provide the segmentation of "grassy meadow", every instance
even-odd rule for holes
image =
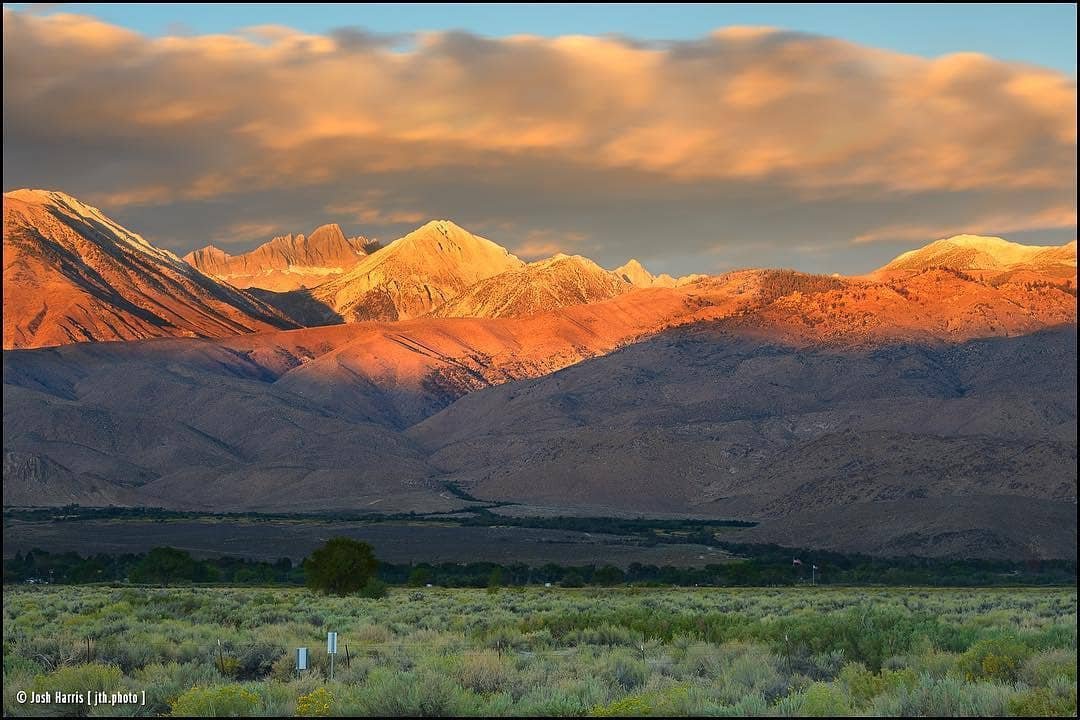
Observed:
[[[980,589],[861,589],[816,587],[740,589],[394,589],[382,599],[325,597],[303,589],[257,588],[4,587],[4,715],[572,715],[587,716],[704,715],[1076,715],[1076,588]],[[138,702],[89,706],[85,700],[57,704],[57,691],[87,695],[92,691],[133,693]],[[340,633],[333,681],[328,678],[327,630]],[[308,646],[312,668],[297,678],[295,647]],[[19,703],[19,693],[52,693],[49,703]]]

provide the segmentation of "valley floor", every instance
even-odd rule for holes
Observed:
[[[535,588],[524,590],[395,589],[384,599],[331,598],[296,589],[45,587],[4,587],[4,715],[72,714],[137,715],[722,715],[1076,715],[1076,589],[885,589],[817,588],[692,590]],[[332,681],[324,641],[327,630],[340,634]],[[311,668],[297,678],[295,648],[310,648]],[[91,708],[76,694],[105,691],[105,703]],[[20,702],[21,693],[54,693],[50,703]],[[56,704],[56,692],[76,693]]]
[[[161,521],[142,519],[81,520],[68,522],[5,520],[3,534],[4,558],[39,548],[51,552],[105,553],[110,554],[141,553],[162,545],[181,549],[199,558],[238,555],[257,560],[274,561],[285,556],[298,563],[330,537],[345,536],[370,544],[380,559],[390,563],[492,562],[509,564],[519,562],[535,566],[551,563],[574,565],[609,564],[624,567],[634,562],[653,565],[694,566],[727,561],[729,554],[717,547],[691,543],[644,543],[641,538],[609,533],[596,533],[525,527],[478,526],[465,528],[448,520],[382,521],[338,521],[240,520],[208,517],[202,519]]]

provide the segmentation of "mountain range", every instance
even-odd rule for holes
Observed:
[[[386,511],[450,511],[470,504],[446,493],[448,483],[475,496],[550,512],[616,514],[676,513],[757,520],[747,539],[886,554],[1018,557],[1034,542],[1055,557],[1076,557],[1076,243],[1049,249],[968,235],[937,241],[863,277],[820,276],[786,270],[746,269],[715,276],[655,277],[635,260],[611,272],[580,256],[560,255],[530,263],[446,220],[434,221],[379,249],[327,225],[306,237],[279,238],[241,257],[203,248],[182,261],[66,195],[36,191],[5,193],[4,505],[121,504],[224,510],[377,508]],[[245,282],[253,278],[317,277],[300,268],[334,269],[324,282],[280,292]]]
[[[557,254],[550,258],[498,273],[471,285],[433,310],[432,315],[440,317],[521,317],[539,314],[549,309],[608,300],[631,290],[634,286],[616,273],[605,270],[586,257]]]
[[[279,236],[247,253],[232,255],[210,244],[185,255],[183,260],[204,273],[239,288],[257,288],[280,292],[315,286],[341,275],[379,246],[377,242],[361,236],[346,238],[339,225],[329,224],[318,227],[308,237],[303,234]]]
[[[1027,246],[1000,238],[965,234],[938,240],[924,247],[904,253],[876,272],[879,277],[908,272],[917,272],[936,267],[945,267],[970,273],[997,283],[1012,281],[1050,277],[1070,279],[1072,285],[1076,286],[1076,240],[1058,247]]]
[[[229,285],[216,282],[167,251],[153,246],[140,236],[117,224],[98,210],[63,193],[35,190],[21,190],[4,194],[3,292],[4,347],[35,347],[87,341],[129,340],[157,337],[213,337],[297,326],[271,307]]]
[[[361,261],[345,274],[313,289],[310,295],[344,321],[373,320],[403,320],[424,315],[479,281],[522,266],[522,261],[497,244],[468,232],[447,219],[430,222],[390,244],[385,248]]]

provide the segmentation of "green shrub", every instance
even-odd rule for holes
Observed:
[[[768,701],[762,696],[758,694],[751,694],[742,698],[734,704],[722,707],[698,711],[692,714],[697,715],[709,715],[733,717],[771,716],[776,714],[775,710],[769,707]]]
[[[932,615],[910,612],[894,608],[862,606],[835,613],[803,613],[748,628],[750,637],[770,640],[778,653],[791,657],[803,652],[804,656],[830,655],[861,663],[876,673],[887,658],[907,651],[921,638],[933,638],[941,634],[940,620]]]
[[[319,687],[309,693],[305,694],[299,696],[296,703],[296,714],[299,716],[313,716],[322,717],[330,715],[334,700],[332,693],[324,687]]]
[[[687,647],[678,665],[679,671],[684,674],[706,678],[716,677],[724,670],[721,656],[717,646],[709,643],[694,643]]]
[[[288,654],[284,647],[274,643],[260,642],[243,645],[234,651],[236,663],[235,667],[230,675],[243,680],[260,680],[270,675],[276,661],[284,655]]]
[[[646,693],[636,695],[630,695],[593,708],[589,711],[588,715],[596,717],[635,717],[648,716],[654,714],[654,698]]]
[[[569,592],[531,588],[489,596],[481,589],[431,590],[422,601],[409,602],[405,590],[389,602],[313,595],[301,589],[52,587],[5,587],[3,642],[5,670],[4,708],[7,715],[35,711],[18,706],[12,688],[54,690],[54,677],[77,689],[147,690],[147,707],[116,707],[124,714],[166,714],[175,710],[279,716],[296,714],[298,699],[324,687],[333,697],[331,715],[519,715],[648,714],[659,716],[810,714],[828,712],[898,715],[1070,714],[1075,705],[1076,589],[1017,590],[819,589],[612,589]],[[352,657],[337,656],[334,683],[326,684],[328,660],[322,640],[327,628],[338,630]],[[297,680],[292,661],[295,647],[309,646],[311,669]],[[219,639],[228,672],[244,684],[223,677],[217,668]],[[87,635],[94,636],[94,664],[84,665]],[[897,620],[900,638],[886,638],[889,619]],[[863,658],[881,658],[879,671]]]
[[[1077,713],[1077,690],[1075,684],[1065,693],[1058,693],[1048,688],[1035,688],[1008,699],[1008,710],[1011,715],[1032,717],[1075,717]]]
[[[237,678],[239,674],[241,664],[239,659],[231,655],[222,654],[215,659],[215,666],[221,675],[228,678]]]
[[[558,716],[562,717],[579,716],[587,714],[594,705],[587,705],[583,703],[581,698],[563,687],[537,686],[525,693],[518,702],[515,708],[515,713],[524,716]]]
[[[195,686],[208,686],[220,680],[220,676],[216,669],[202,663],[185,663],[150,664],[135,673],[136,686],[146,691],[146,712],[151,715],[165,715],[169,713],[173,702],[185,691]]]
[[[388,584],[372,576],[357,593],[361,597],[372,599],[377,599],[385,597],[388,591]]]
[[[35,676],[27,691],[39,693],[50,692],[54,695],[58,692],[74,696],[80,693],[85,697],[88,692],[102,691],[109,692],[124,690],[124,678],[120,669],[114,666],[95,663],[64,667],[50,674]],[[91,710],[84,698],[83,702],[61,703],[54,703],[51,707],[68,715],[84,716]]]
[[[599,717],[620,717],[651,716],[669,717],[715,715],[722,709],[709,698],[704,688],[683,683],[679,683],[662,689],[628,695],[591,708],[587,715]],[[762,710],[766,706],[762,703]]]
[[[1005,682],[1015,682],[1019,677],[1021,667],[1032,652],[1027,646],[1014,637],[1001,636],[980,641],[964,652],[958,662],[958,668],[969,681],[984,679]]]
[[[885,688],[885,682],[881,675],[874,674],[858,663],[849,663],[843,667],[838,677],[838,681],[845,689],[848,696],[855,707],[861,707],[867,704],[875,697],[883,692]]]
[[[259,703],[259,696],[239,685],[222,685],[213,687],[193,687],[176,698],[172,705],[172,715],[192,717],[239,717],[253,714]]]
[[[465,691],[441,674],[431,673],[397,672],[381,668],[372,671],[355,699],[358,706],[347,708],[351,713],[360,715],[390,717],[427,716],[454,716],[468,714],[469,709],[479,704],[471,701]]]
[[[814,717],[844,716],[851,714],[852,709],[847,697],[841,689],[831,684],[823,683],[814,683],[805,692],[799,705],[799,714]]]
[[[376,625],[368,624],[359,626],[350,633],[350,638],[355,638],[358,643],[373,644],[377,644],[390,642],[394,637],[394,633],[386,627],[381,625]]]
[[[3,657],[3,673],[5,677],[15,675],[34,675],[42,672],[43,669],[40,664],[28,658],[13,650],[5,650]]]
[[[1032,655],[1026,660],[1020,673],[1021,679],[1030,686],[1043,686],[1047,685],[1056,678],[1062,677],[1074,684],[1077,682],[1077,655],[1075,650],[1050,650]]]
[[[495,693],[503,689],[509,682],[510,673],[501,656],[492,651],[468,652],[463,657],[457,672],[458,682],[464,687],[478,693],[485,694]]]
[[[938,717],[976,716],[1001,716],[1007,713],[1007,704],[1012,692],[1008,687],[997,683],[968,682],[956,677],[934,678],[924,675],[914,687],[899,687],[874,699],[873,708],[874,714],[890,716],[915,716]]]
[[[655,710],[654,715],[672,717],[699,716],[711,716],[720,714],[724,710],[714,699],[707,688],[686,683],[679,683],[651,693]],[[763,715],[768,705],[759,697],[751,694],[743,696],[740,700],[740,714],[754,714],[752,707],[755,699],[759,702]]]
[[[606,663],[604,676],[608,678],[617,686],[625,691],[633,690],[645,684],[649,675],[649,670],[646,664],[639,659],[627,654],[623,651],[611,656]]]

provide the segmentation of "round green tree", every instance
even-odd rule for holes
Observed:
[[[328,594],[345,595],[358,592],[374,577],[378,563],[374,556],[372,549],[368,544],[344,537],[337,537],[331,539],[324,545],[313,552],[303,563],[307,587]]]
[[[158,547],[149,551],[145,557],[138,565],[133,573],[135,581],[159,583],[163,585],[179,581],[191,582],[197,570],[197,564],[187,552],[172,547]]]
[[[423,565],[416,567],[411,571],[407,581],[408,585],[412,587],[422,587],[432,582],[433,575],[430,568]]]

